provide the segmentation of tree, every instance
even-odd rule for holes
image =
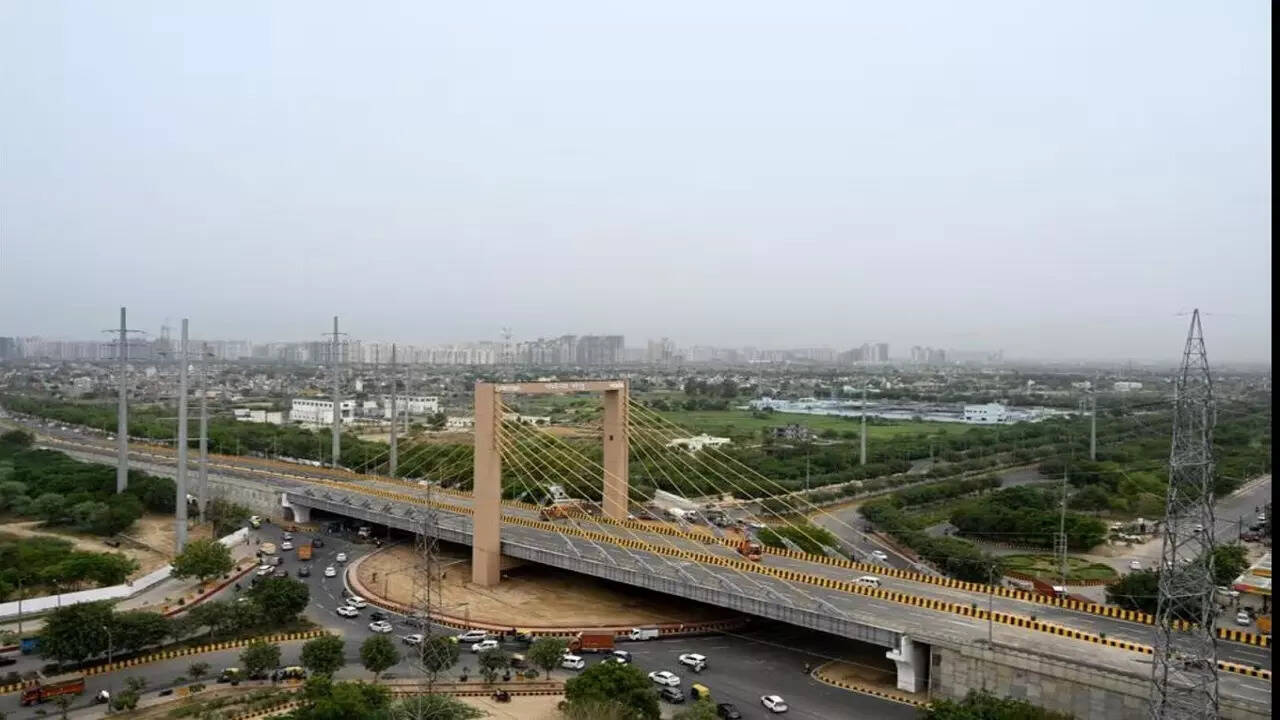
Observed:
[[[317,674],[331,676],[339,669],[345,665],[344,648],[344,642],[342,638],[334,635],[327,635],[305,642],[301,652],[301,662],[303,666]]]
[[[240,660],[250,678],[263,675],[268,671],[280,666],[281,651],[279,646],[262,640],[256,640],[247,646],[240,656]]]
[[[15,429],[0,434],[0,444],[5,444],[14,446],[20,448],[28,448],[32,446],[34,442],[34,436],[30,433],[20,430]]]
[[[66,605],[52,611],[46,616],[41,634],[40,652],[45,657],[62,662],[78,662],[105,653],[108,646],[108,637],[103,628],[113,623],[112,609],[107,600]]]
[[[629,720],[657,720],[660,716],[657,695],[652,691],[650,681],[641,670],[629,664],[608,662],[591,666],[565,683],[565,699],[571,705],[584,702],[614,702],[627,710],[625,717]]]
[[[434,635],[424,640],[419,649],[420,659],[424,669],[433,679],[440,673],[452,667],[458,660],[460,652],[459,644],[452,637],[440,635]]]
[[[47,524],[58,524],[64,522],[69,516],[69,510],[65,496],[57,493],[44,493],[34,499],[30,505],[29,511]]]
[[[1246,548],[1238,543],[1229,545],[1219,545],[1214,548],[1213,555],[1213,569],[1215,584],[1222,586],[1230,586],[1234,581],[1249,565]]]
[[[110,704],[113,709],[118,711],[123,710],[131,710],[135,709],[140,698],[141,693],[147,684],[145,678],[135,677],[131,677],[126,680],[124,689],[115,695],[111,700]]]
[[[293,621],[306,607],[309,600],[309,589],[302,581],[288,577],[268,577],[249,591],[249,595],[260,608],[264,618],[272,624],[283,624]]]
[[[1105,587],[1106,602],[1128,609],[1140,611],[1155,615],[1157,609],[1158,585],[1158,573],[1149,569],[1127,573]]]
[[[480,653],[478,660],[479,671],[486,684],[490,684],[495,681],[500,671],[508,667],[510,663],[510,655],[500,648],[494,648]]]
[[[159,644],[170,634],[170,619],[159,613],[140,610],[114,613],[112,620],[114,649],[117,652],[128,652]]]
[[[564,638],[554,637],[541,637],[534,640],[527,652],[527,658],[534,666],[543,670],[544,674],[549,676],[551,671],[560,665],[562,656],[567,644]]]
[[[198,681],[209,673],[210,667],[209,663],[205,662],[197,662],[190,665],[187,672],[188,676],[194,681]]]
[[[201,603],[190,609],[186,615],[188,621],[195,627],[209,627],[212,634],[218,634],[227,631],[234,618],[232,604],[225,601],[211,601]]]
[[[707,698],[703,697],[698,700],[687,708],[676,714],[672,720],[718,720],[714,704]]]
[[[1034,705],[1024,700],[997,697],[985,691],[970,691],[962,701],[938,700],[930,704],[924,711],[922,717],[926,720],[1070,720],[1070,715],[1050,711]]]
[[[176,578],[197,577],[202,584],[211,578],[230,572],[234,566],[229,548],[217,540],[211,539],[198,539],[189,542],[183,551],[173,561],[172,576]]]
[[[486,716],[482,711],[452,697],[446,695],[432,694],[431,695],[411,696],[392,704],[390,715],[391,720],[415,720],[419,718],[430,718],[430,720],[472,720]]]
[[[387,717],[386,711],[390,703],[390,693],[385,687],[359,682],[334,682],[326,674],[307,679],[302,694],[303,705],[292,713],[294,720],[381,720]]]
[[[363,666],[374,674],[374,683],[378,680],[381,673],[399,662],[400,655],[394,644],[387,636],[379,634],[367,638],[362,644],[360,650],[360,656]]]

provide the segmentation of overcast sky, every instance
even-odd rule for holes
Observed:
[[[1211,359],[1271,360],[1270,9],[1267,1],[919,2],[689,0],[493,2],[73,2],[0,0],[0,335],[95,337],[127,304],[133,325],[156,332],[165,318],[190,317],[193,334],[204,338],[318,339],[336,313],[355,337],[422,343],[497,338],[505,325],[520,339],[561,333],[624,332],[631,347],[664,334],[684,344],[838,347],[885,340],[899,356],[912,344],[1005,351],[1019,357],[1171,358],[1179,352],[1189,308],[1202,307]]]

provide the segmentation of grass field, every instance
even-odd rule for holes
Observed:
[[[1001,559],[1007,569],[1034,576],[1049,582],[1060,579],[1060,571],[1058,559],[1052,555],[1028,554],[1005,555]],[[1112,580],[1118,575],[1115,569],[1107,565],[1068,556],[1068,578],[1078,580]]]
[[[667,420],[691,431],[731,437],[749,435],[759,436],[759,431],[764,428],[795,424],[805,426],[817,432],[832,430],[838,432],[859,430],[860,422],[856,417],[831,416],[789,413],[771,413],[764,417],[757,417],[749,410],[705,411],[670,410],[659,413]],[[906,434],[917,434],[934,435],[963,432],[973,427],[962,423],[874,421],[868,417],[868,438],[873,439],[884,439]]]

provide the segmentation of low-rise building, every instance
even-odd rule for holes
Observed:
[[[445,428],[451,430],[465,430],[473,428],[475,423],[474,417],[464,416],[456,416],[446,418]]]
[[[312,424],[327,425],[333,423],[334,411],[334,404],[332,400],[309,398],[294,398],[291,404],[290,421],[306,424]],[[343,400],[340,407],[341,420],[344,424],[354,421],[356,404],[355,400]]]
[[[1128,392],[1141,390],[1143,387],[1143,383],[1130,381],[1118,381],[1113,383],[1113,390],[1116,392]]]
[[[1009,414],[1006,407],[998,403],[989,403],[980,405],[965,405],[963,417],[965,423],[984,424],[1004,424],[1010,421]]]
[[[409,395],[396,397],[396,415],[403,416],[406,412],[410,415],[420,416],[434,414],[440,412],[440,400],[438,396],[424,396]],[[390,400],[390,395],[381,395],[381,402],[384,419],[390,419],[391,415]]]
[[[677,438],[670,441],[666,444],[666,447],[681,447],[691,452],[695,452],[707,447],[715,447],[728,444],[731,442],[730,438],[724,437],[715,437],[704,433],[700,435],[687,438]]]

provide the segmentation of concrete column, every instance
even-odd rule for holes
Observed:
[[[501,473],[502,467],[498,444],[500,428],[498,421],[498,391],[493,383],[477,382],[475,388],[475,435],[473,501],[473,533],[472,582],[482,587],[496,586],[500,579],[501,555]]]
[[[895,662],[897,669],[897,688],[904,691],[916,693],[925,691],[928,686],[929,654],[929,645],[921,643],[913,642],[908,636],[902,635],[899,648],[890,650],[886,653],[886,657]]]
[[[293,513],[293,518],[295,522],[302,523],[309,523],[311,509],[310,507],[293,504],[291,506]]]
[[[187,537],[187,518],[188,422],[188,319],[184,318],[182,322],[182,330],[179,360],[178,423],[176,485],[175,554],[180,554],[185,548]]]
[[[603,492],[603,513],[613,520],[626,520],[628,515],[629,458],[627,401],[629,386],[625,384],[622,389],[604,391],[603,444],[604,487]]]

